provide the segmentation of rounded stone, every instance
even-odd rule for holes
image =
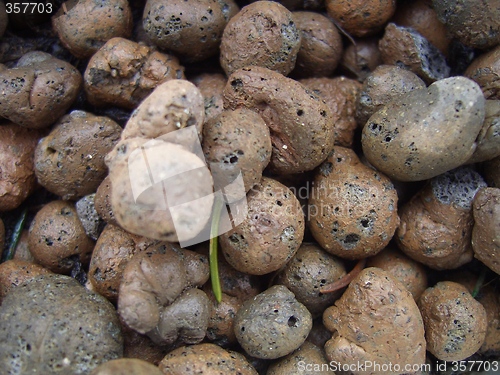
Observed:
[[[440,360],[451,361],[461,361],[473,355],[482,345],[486,336],[487,322],[487,316],[486,311],[480,302],[476,301],[463,285],[449,281],[437,283],[434,287],[427,289],[422,295],[419,301],[419,306],[424,324],[427,350]]]
[[[466,162],[475,151],[477,136],[481,129],[485,115],[485,99],[478,85],[471,80],[464,77],[454,77],[438,81],[426,88],[414,90],[392,101],[369,118],[362,132],[362,144],[364,153],[369,162],[379,170],[393,179],[403,181],[417,181],[429,179],[459,166]]]
[[[44,275],[35,278],[17,287],[5,297],[0,308],[0,365],[3,374],[53,374],[70,375],[87,374],[100,364],[123,356],[123,342],[119,321],[114,306],[100,295],[88,291],[72,278],[61,275]]]
[[[296,300],[294,294],[283,285],[276,285],[245,302],[236,315],[235,324],[235,333],[238,341],[247,353],[254,357],[266,359],[275,359],[291,353],[302,345],[312,327],[312,318],[307,308]]]

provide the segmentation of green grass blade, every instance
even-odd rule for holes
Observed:
[[[214,203],[212,220],[211,224],[210,239],[209,254],[210,274],[212,289],[217,302],[220,303],[222,299],[222,294],[219,276],[218,263],[218,234],[221,211],[222,211],[223,202],[221,198],[216,196]]]

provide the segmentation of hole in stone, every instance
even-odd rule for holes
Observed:
[[[356,234],[352,233],[350,234],[348,234],[345,238],[344,243],[349,244],[354,244],[358,242],[360,240],[360,236]]]
[[[234,87],[242,87],[243,85],[243,83],[241,79],[236,79],[231,81],[231,86]]]

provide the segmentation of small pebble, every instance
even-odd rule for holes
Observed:
[[[61,275],[43,275],[32,279],[16,288],[6,296],[0,308],[0,367],[5,374],[43,374],[80,375],[87,374],[100,364],[123,356],[123,343],[120,325],[115,309],[104,297],[86,290],[72,278]]]
[[[460,166],[468,160],[475,150],[477,136],[481,130],[485,115],[485,99],[478,85],[473,81],[464,77],[454,77],[438,81],[428,87],[412,91],[392,101],[370,117],[363,129],[362,140],[363,151],[368,161],[379,170],[395,180],[406,181],[418,181],[428,179]]]
[[[379,47],[382,59],[384,64],[395,65],[409,70],[418,75],[429,84],[438,80],[449,77],[450,69],[443,54],[432,44],[414,29],[400,26],[391,23],[386,26],[384,37],[379,42]]]
[[[272,359],[287,355],[302,345],[312,327],[312,318],[307,308],[296,300],[294,295],[285,286],[275,285],[250,300],[246,301],[238,312],[235,321],[235,331],[237,339],[240,344],[249,355],[259,358]]]
[[[482,345],[486,336],[487,316],[484,307],[476,301],[463,285],[449,281],[437,283],[434,287],[427,289],[422,295],[419,301],[419,306],[422,316],[426,333],[427,350],[440,360],[449,361],[460,361],[472,356]]]
[[[85,196],[76,202],[76,208],[77,214],[84,228],[87,235],[95,241],[99,236],[103,229],[105,224],[104,220],[100,218],[95,208],[94,202],[95,194],[96,193]]]

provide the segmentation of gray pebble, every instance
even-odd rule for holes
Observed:
[[[332,283],[346,274],[345,268],[342,260],[327,252],[318,245],[312,244],[302,244],[296,254],[286,265],[278,275],[276,284],[283,285],[295,294],[297,300],[304,304],[315,317],[321,315],[325,309],[333,304],[335,300],[339,298],[341,291],[337,293],[321,293],[320,290],[325,285]]]
[[[480,189],[487,187],[486,183],[483,179],[481,175],[472,169],[467,167],[462,167],[438,176],[429,181],[434,195],[440,203],[459,207],[465,210],[470,210],[474,197]]]
[[[307,308],[296,300],[294,294],[283,285],[275,285],[250,300],[246,301],[237,313],[234,324],[237,340],[246,352],[253,357],[267,359],[274,359],[287,355],[302,345],[310,331],[312,327],[312,317]]]
[[[43,275],[35,278],[13,289],[5,298],[0,308],[0,367],[2,375],[56,374],[61,375],[70,375],[87,374],[100,364],[123,356],[123,342],[119,320],[113,305],[100,295],[88,291],[72,278],[61,275]]]
[[[379,42],[379,50],[384,64],[395,65],[410,70],[422,78],[425,82],[429,84],[438,80],[446,78],[450,75],[450,67],[447,65],[445,56],[423,36],[413,29],[409,27],[398,26],[393,23],[389,23],[386,28],[384,36]]]
[[[95,193],[83,197],[76,202],[76,206],[77,214],[87,235],[94,240],[98,240],[97,239],[104,228],[105,222],[100,217],[96,211],[94,201],[95,197]]]
[[[451,37],[455,38],[467,46],[482,49],[487,49],[495,46],[500,43],[500,2],[497,0],[466,0],[432,0],[432,6],[438,18],[446,27]]]
[[[369,162],[379,170],[393,179],[403,181],[417,181],[429,179],[464,164],[476,150],[476,139],[481,129],[485,116],[485,99],[481,90],[475,82],[465,77],[453,77],[438,81],[426,88],[412,91],[392,101],[370,117],[362,132],[362,144],[364,153]]]

